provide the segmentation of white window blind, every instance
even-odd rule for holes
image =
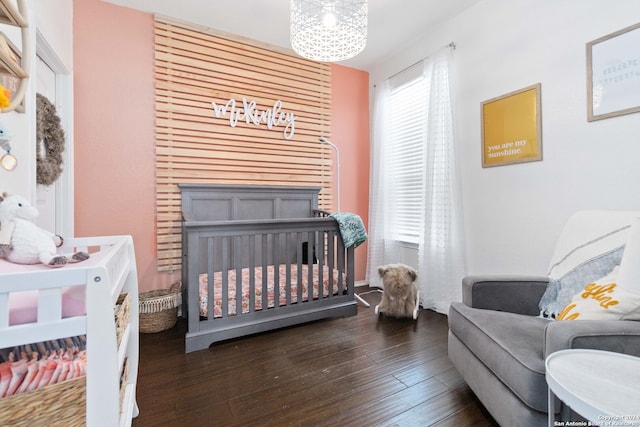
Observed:
[[[390,142],[387,154],[390,180],[387,194],[391,194],[391,201],[389,223],[385,228],[388,232],[387,238],[394,240],[412,243],[418,243],[423,195],[424,153],[425,130],[424,126],[426,111],[425,95],[426,89],[426,82],[422,75],[422,64],[418,64],[394,77],[391,81],[391,89],[389,110],[390,116]]]

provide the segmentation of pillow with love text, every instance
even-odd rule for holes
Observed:
[[[616,280],[618,273],[619,267],[616,267],[610,274],[592,283],[586,285],[583,290],[576,294],[560,313],[557,318],[559,320],[640,320],[640,294],[628,290],[619,286]]]

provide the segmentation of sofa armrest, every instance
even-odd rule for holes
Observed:
[[[529,315],[540,315],[538,304],[547,287],[548,277],[534,276],[466,276],[462,282],[462,296],[464,304],[474,308],[487,309]]]
[[[628,320],[565,320],[550,322],[545,329],[544,357],[546,357],[556,351],[577,348],[602,350],[628,354],[640,357],[640,322]]]

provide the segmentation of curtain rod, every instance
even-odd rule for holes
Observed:
[[[390,76],[386,79],[390,79],[394,77],[412,67],[429,58],[432,54],[445,48],[450,48],[455,51],[456,47],[456,46],[455,42],[450,42],[450,43],[442,47],[430,55],[423,58],[410,65]]]

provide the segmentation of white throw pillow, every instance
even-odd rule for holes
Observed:
[[[614,267],[620,265],[624,250],[630,234],[632,224],[640,215],[640,211],[626,211],[592,210],[577,212],[569,218],[557,242],[551,262],[548,274],[550,280],[546,290],[539,303],[542,316],[556,318],[560,311],[570,302],[572,297],[582,290],[586,284],[598,280],[612,271]]]
[[[616,280],[621,269],[617,266],[610,274],[596,281],[585,286],[583,290],[574,296],[571,301],[560,313],[556,319],[560,320],[640,320],[640,294],[623,288]]]
[[[628,241],[631,225],[640,216],[640,212],[632,211],[590,210],[592,211],[580,211],[573,214],[567,221],[556,243],[553,256],[550,263],[548,275],[551,279],[559,279],[590,260],[623,246]]]

